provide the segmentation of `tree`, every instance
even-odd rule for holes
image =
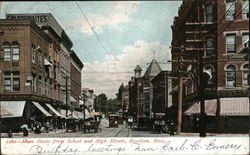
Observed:
[[[121,108],[121,104],[120,106],[118,99],[108,99],[106,95],[107,94],[103,94],[103,93],[99,95],[98,95],[96,99],[96,111],[98,111],[106,114],[104,115],[107,115],[109,113],[115,113]]]
[[[105,109],[107,102],[107,98],[106,94],[101,93],[103,94],[98,95],[96,99],[96,111],[103,112],[106,114],[105,110],[106,108]]]

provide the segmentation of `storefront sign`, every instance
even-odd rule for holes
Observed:
[[[17,15],[19,14],[15,15],[7,14],[6,17],[6,19],[20,19],[33,20],[36,24],[40,25],[38,24],[43,24],[48,22],[48,17],[49,19],[48,15],[38,15],[40,14],[36,15],[31,15],[33,14],[27,15]]]
[[[47,13],[37,13],[33,14],[6,14],[6,19],[18,19],[16,20],[21,19],[32,20],[39,26],[50,26],[60,37],[61,35],[63,30],[61,26],[60,26],[56,20],[52,15],[53,14]]]
[[[1,100],[4,101],[24,101],[29,100],[41,102],[45,102],[49,103],[53,101],[52,100],[48,98],[43,97],[35,95],[1,95]]]
[[[245,55],[229,55],[229,59],[232,60],[245,60]]]

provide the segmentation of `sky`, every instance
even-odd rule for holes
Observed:
[[[175,16],[177,16],[178,8],[181,4],[181,1],[93,1],[76,1],[72,2],[68,1],[48,1],[44,2],[40,1],[29,2],[1,2],[0,15],[1,19],[5,18],[5,14],[10,13],[51,13],[66,32],[73,43],[73,49],[84,64],[82,71],[82,87],[93,89],[95,94],[105,93],[110,98],[116,97],[119,87],[123,82],[125,86],[133,75],[136,65],[141,65],[143,75],[148,65],[154,57],[160,64],[166,62],[171,59],[171,54],[170,49],[172,37],[171,25]]]

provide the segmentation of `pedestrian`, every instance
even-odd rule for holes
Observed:
[[[9,130],[8,133],[8,137],[11,138],[13,137],[13,134],[11,130]]]
[[[170,136],[174,136],[175,127],[174,122],[171,122],[170,125]]]
[[[39,122],[35,122],[35,132],[36,134],[40,134],[41,132],[41,123]]]
[[[21,127],[23,132],[23,136],[28,136],[28,126],[26,122],[26,119],[25,121],[24,119],[23,124]]]
[[[49,132],[50,124],[48,120],[47,120],[45,125],[45,129],[48,134]]]

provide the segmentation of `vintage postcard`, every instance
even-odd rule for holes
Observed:
[[[249,44],[249,0],[167,0],[163,1],[11,1],[0,1],[0,110],[1,154],[7,155],[20,154],[162,154],[249,154],[249,134],[250,128],[249,99],[250,95]]]

